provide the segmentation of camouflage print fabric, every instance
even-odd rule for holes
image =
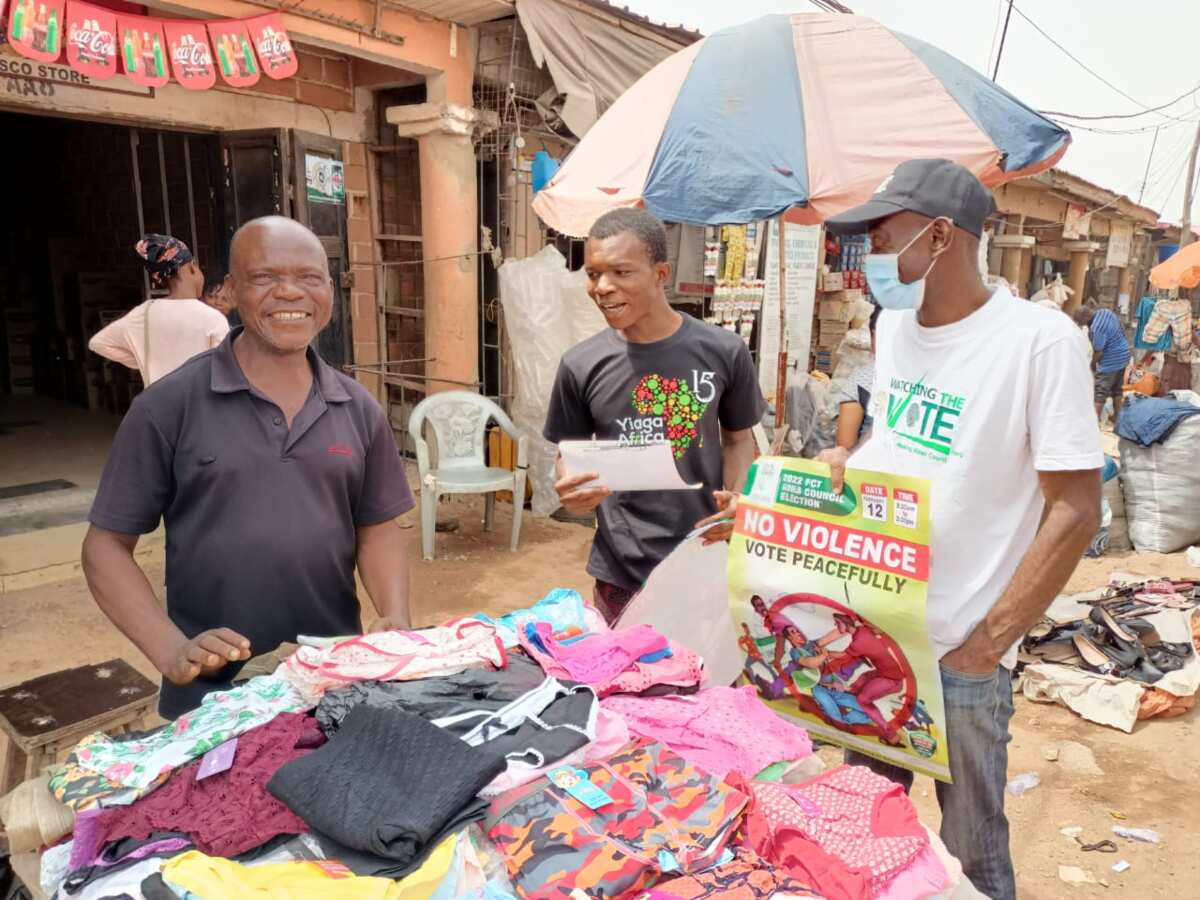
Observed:
[[[567,900],[574,888],[582,888],[590,899],[629,897],[661,877],[664,865],[681,875],[706,869],[719,858],[748,799],[720,779],[708,775],[660,743],[638,742],[602,763],[584,767],[589,780],[613,800],[595,811],[546,778],[502,796],[490,807],[487,824],[488,835],[503,854],[518,893],[528,900]]]

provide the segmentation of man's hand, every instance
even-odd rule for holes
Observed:
[[[405,618],[403,619],[398,616],[382,616],[374,621],[368,628],[368,633],[373,634],[388,631],[411,631],[411,623]]]
[[[1003,649],[998,655],[994,647],[984,646],[982,639],[974,638],[978,631],[974,631],[962,645],[947,653],[941,659],[941,664],[953,672],[965,674],[986,676],[994,673],[1003,654]]]
[[[202,675],[211,676],[230,663],[250,659],[250,643],[248,639],[228,628],[206,630],[192,639],[182,641],[159,669],[163,676],[177,686],[182,686],[190,683]]]
[[[834,447],[820,452],[816,457],[815,461],[829,465],[831,469],[831,487],[834,492],[840,494],[844,486],[844,478],[846,466],[851,453],[843,447]]]
[[[597,479],[597,473],[586,473],[577,475],[565,475],[556,482],[555,487],[561,504],[571,516],[583,516],[592,513],[612,492],[606,487],[599,485],[588,487],[581,486]]]
[[[705,546],[722,541],[728,541],[732,536],[739,496],[737,493],[722,490],[713,492],[719,511],[713,515],[707,517],[696,523],[695,528],[699,529],[711,525],[715,525],[701,536],[702,541]]]

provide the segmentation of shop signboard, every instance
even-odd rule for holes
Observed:
[[[216,81],[215,66],[204,23],[184,20],[170,20],[161,22],[167,41],[172,72],[182,87],[191,90],[204,90],[213,87]]]
[[[166,41],[162,28],[161,20],[142,16],[120,14],[117,19],[122,63],[126,75],[131,81],[147,87],[156,88],[166,85],[169,79]]]
[[[8,21],[8,41],[19,54],[29,59],[52,64],[61,54],[66,0],[11,0]]]
[[[1110,223],[1110,232],[1107,245],[1106,262],[1107,267],[1123,268],[1128,266],[1131,253],[1134,227],[1132,222],[1125,222],[1113,219]]]
[[[1067,203],[1064,217],[1063,238],[1071,240],[1085,239],[1089,236],[1090,226],[1090,216],[1081,205]]]
[[[37,62],[19,56],[8,46],[0,45],[0,95],[53,98],[60,88],[79,88],[145,95],[151,95],[151,89],[133,83],[130,79],[118,75],[109,79],[95,80],[68,65]]]
[[[309,201],[340,204],[345,202],[345,187],[343,163],[337,160],[311,154],[305,154],[305,166],[307,197]]]
[[[117,15],[110,10],[77,0],[68,0],[66,7],[67,32],[66,49],[68,62],[73,69],[91,78],[107,79],[117,75]]]
[[[269,77],[277,80],[288,78],[296,73],[298,66],[296,54],[278,13],[271,13],[246,20],[246,24],[263,71]]]
[[[930,484],[926,480],[848,469],[841,493],[832,491],[828,467],[798,458],[762,457],[752,465],[738,511],[727,561],[731,618],[743,656],[743,677],[778,714],[797,719],[816,737],[944,781],[950,781],[946,725],[939,668],[928,638],[925,607],[930,568]]]
[[[247,87],[256,84],[260,76],[258,60],[252,47],[250,35],[244,20],[224,20],[207,23],[207,29],[216,58],[218,70],[224,82],[234,87]]]

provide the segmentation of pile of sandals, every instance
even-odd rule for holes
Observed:
[[[1087,618],[1059,624],[1047,618],[1030,630],[1021,647],[1023,662],[1049,662],[1076,666],[1094,673],[1151,684],[1160,680],[1165,674],[1182,668],[1195,652],[1191,643],[1162,641],[1151,618],[1165,609],[1193,610],[1200,600],[1200,589],[1192,582],[1155,581],[1130,585],[1116,585],[1101,599],[1086,601],[1092,608]]]

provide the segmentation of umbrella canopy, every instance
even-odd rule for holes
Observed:
[[[1193,288],[1200,284],[1200,243],[1193,242],[1182,248],[1160,264],[1151,269],[1149,278],[1152,285],[1159,289],[1186,288]]]
[[[665,220],[698,224],[733,224],[763,219],[796,207],[804,208],[803,220],[816,222],[865,201],[898,163],[911,158],[948,158],[966,166],[990,186],[1051,167],[1067,149],[1070,133],[1032,110],[967,65],[925,42],[893,31],[866,17],[817,13],[768,16],[718,32],[666,59],[640,79],[598,120],[533,204],[547,225],[569,235],[583,236],[599,214],[617,206],[644,206]]]

